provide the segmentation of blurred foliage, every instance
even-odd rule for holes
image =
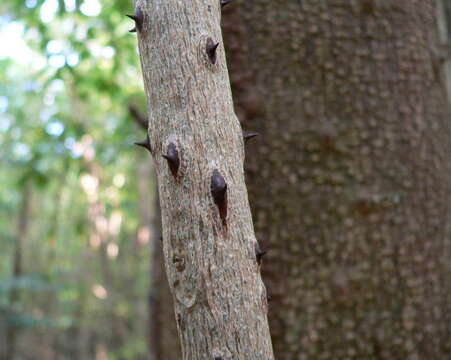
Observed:
[[[134,25],[123,15],[132,12],[132,0],[8,0],[0,3],[0,36],[2,47],[0,55],[0,338],[10,328],[16,329],[20,335],[19,355],[34,347],[33,353],[52,351],[56,358],[94,358],[103,352],[111,359],[135,359],[146,358],[146,302],[149,252],[146,242],[137,238],[140,222],[137,176],[137,162],[150,159],[130,145],[143,134],[128,113],[128,104],[134,103],[144,110],[145,104],[135,35],[127,31]],[[14,273],[16,251],[21,253],[21,274]],[[29,208],[21,208],[25,196],[30,202]],[[21,217],[27,217],[26,229],[22,228]]]

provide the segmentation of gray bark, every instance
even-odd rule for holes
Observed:
[[[136,9],[139,47],[149,111],[149,136],[158,178],[163,230],[163,245],[166,271],[173,296],[179,335],[184,359],[273,359],[267,319],[267,306],[266,291],[261,279],[255,256],[255,238],[244,179],[244,144],[240,125],[234,113],[220,27],[221,14],[219,1],[137,0]],[[213,43],[219,42],[215,60],[212,52],[209,57],[206,50],[209,37]],[[222,179],[227,185],[225,198],[223,190]],[[168,161],[162,155],[166,155],[173,161]]]
[[[378,0],[281,1],[244,1],[230,10],[234,14],[224,32],[230,36],[232,87],[239,100],[237,111],[246,129],[262,133],[261,139],[248,147],[248,185],[258,239],[270,250],[263,264],[263,274],[272,298],[269,314],[275,353],[278,359],[302,359],[441,360],[450,358],[450,281],[449,277],[451,205],[450,166],[451,133],[441,69],[435,0]]]

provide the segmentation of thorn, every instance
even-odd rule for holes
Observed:
[[[220,216],[224,225],[226,224],[227,210],[227,185],[223,177],[216,168],[213,172],[211,179],[211,192],[213,199],[219,210]]]
[[[173,263],[179,263],[183,261],[184,260],[180,258],[175,255],[173,257]]]
[[[137,30],[141,31],[141,29],[143,22],[144,17],[142,12],[140,8],[138,7],[137,7],[134,15],[127,14],[126,16],[130,18],[135,21],[135,23],[136,27],[135,32],[137,28]],[[131,31],[129,32],[133,32],[135,31]]]
[[[210,38],[207,39],[206,47],[206,51],[209,58],[212,64],[215,64],[216,62],[217,57],[216,55],[216,51],[219,45],[219,41],[218,43],[214,43],[212,39]]]
[[[229,4],[232,0],[220,0],[220,2],[221,8],[222,8]]]
[[[244,133],[243,137],[245,142],[246,143],[253,138],[258,136],[261,134],[257,133]]]
[[[135,142],[134,144],[138,146],[140,146],[145,148],[150,152],[152,151],[150,141],[149,135],[147,135],[145,140],[140,142]]]
[[[175,178],[177,178],[177,174],[180,164],[180,162],[177,149],[175,145],[176,144],[170,143],[168,146],[167,153],[166,155],[162,155],[168,162],[169,167],[172,174]]]
[[[129,30],[130,33],[136,33],[137,31],[136,27],[132,28],[134,29]]]
[[[266,250],[261,250],[257,242],[255,244],[255,252],[257,264],[260,266],[262,261],[263,256],[268,253],[267,252]]]

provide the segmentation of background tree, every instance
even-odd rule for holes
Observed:
[[[270,250],[263,265],[264,275],[272,299],[269,315],[275,351],[278,359],[443,359],[449,356],[449,315],[447,305],[451,291],[449,277],[451,205],[450,166],[451,133],[442,78],[435,1],[327,1],[276,1],[242,2],[232,9],[224,30],[231,52],[230,64],[234,94],[239,98],[237,112],[246,127],[263,134],[248,150],[248,181],[257,237]]]

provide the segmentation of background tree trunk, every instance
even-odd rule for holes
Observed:
[[[25,243],[29,227],[31,208],[31,199],[32,193],[31,189],[32,185],[27,181],[24,185],[23,191],[21,195],[21,200],[17,223],[17,231],[12,264],[12,277],[14,284],[14,288],[10,291],[9,300],[10,306],[13,310],[13,317],[20,308],[21,295],[20,286],[18,286],[20,280],[24,273],[24,263],[23,265],[24,249]],[[4,360],[13,360],[16,358],[19,333],[18,325],[13,323],[14,324],[8,324],[6,331],[6,339],[5,343],[6,347],[5,356]]]
[[[237,98],[237,112],[246,128],[262,133],[260,140],[248,147],[248,182],[258,238],[270,251],[262,266],[272,300],[270,307],[270,320],[276,359],[444,359],[450,356],[450,313],[446,311],[451,292],[449,274],[451,209],[450,164],[451,134],[440,65],[435,0],[277,1],[240,1],[240,6],[230,7],[224,30],[229,49],[233,91]]]
[[[234,113],[223,47],[215,48],[215,44],[222,41],[220,26],[220,3],[203,1],[181,2],[177,0],[149,2],[138,0],[135,14],[137,26],[140,52],[149,110],[149,135],[158,178],[163,229],[163,245],[166,269],[174,299],[176,315],[184,359],[273,359],[266,314],[267,304],[265,288],[261,280],[255,254],[256,243],[243,175],[244,147],[241,128]]]
[[[156,174],[149,163],[144,163],[139,166],[140,171],[139,175],[140,209],[142,227],[138,235],[138,239],[142,236],[150,238],[150,273],[148,307],[149,316],[148,329],[149,360],[170,359],[181,359],[180,344],[178,337],[173,302],[164,268],[162,245],[161,215],[158,192],[158,188],[156,185]],[[141,129],[147,131],[148,127],[148,121],[146,116],[134,105],[130,103],[129,108],[130,114]],[[155,189],[150,193],[151,184],[155,184]],[[155,194],[153,202],[149,193]]]
[[[159,203],[158,191],[156,188],[155,192],[156,196],[154,200],[153,209],[151,247],[151,277],[149,293],[149,338],[150,360],[169,359],[181,359],[180,342],[178,338],[176,321],[174,313],[174,307],[173,302],[164,268],[162,245],[161,237],[162,237],[160,206]]]

